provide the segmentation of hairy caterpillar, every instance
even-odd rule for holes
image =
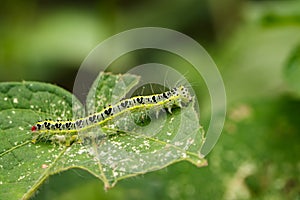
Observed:
[[[68,146],[78,138],[77,132],[85,130],[102,124],[127,111],[142,108],[149,108],[156,107],[167,108],[170,113],[171,109],[174,105],[181,107],[187,104],[193,100],[187,88],[181,86],[172,89],[169,91],[159,94],[152,95],[146,96],[138,96],[127,99],[122,100],[114,105],[110,105],[106,107],[100,112],[89,115],[86,117],[68,121],[59,121],[61,120],[54,121],[48,120],[40,121],[33,125],[31,129],[35,134],[32,141],[34,143],[39,140],[49,140],[60,143],[64,143]]]

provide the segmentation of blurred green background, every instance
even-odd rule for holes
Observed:
[[[215,61],[223,77],[227,93],[228,107],[227,118],[223,132],[216,146],[207,157],[209,165],[199,169],[186,162],[178,163],[161,170],[121,181],[113,188],[106,193],[103,189],[103,184],[86,172],[74,169],[51,177],[40,189],[33,199],[57,199],[61,200],[76,199],[228,199],[300,199],[300,66],[300,1],[293,1],[205,0],[168,1],[150,0],[142,1],[132,0],[94,1],[22,0],[2,0],[0,8],[0,81],[11,81],[34,80],[57,84],[71,91],[78,68],[85,57],[98,43],[115,34],[131,28],[147,26],[156,26],[174,29],[190,36],[202,44]],[[156,62],[171,65],[186,65],[173,55],[145,51],[144,53],[136,52],[118,60],[112,65],[129,67],[148,62]],[[201,109],[206,113],[209,109],[208,94],[199,92],[203,95],[199,100]],[[206,89],[202,82],[194,81],[196,90]],[[207,128],[209,115],[203,114],[201,123]]]

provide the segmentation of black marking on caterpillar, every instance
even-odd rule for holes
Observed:
[[[151,108],[156,106],[167,109],[171,114],[171,110],[174,105],[181,107],[188,105],[188,103],[192,101],[192,98],[188,90],[183,86],[179,86],[181,87],[174,88],[169,91],[159,94],[150,95],[146,96],[138,96],[127,99],[122,100],[118,103],[114,105],[110,105],[106,107],[100,112],[88,115],[87,117],[74,120],[66,121],[62,121],[60,120],[54,121],[47,119],[44,121],[40,121],[33,125],[31,129],[34,134],[32,141],[34,143],[40,140],[49,140],[53,142],[63,143],[67,146],[78,140],[78,131],[85,130],[102,124],[127,111],[142,108]]]

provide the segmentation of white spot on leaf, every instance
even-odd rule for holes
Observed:
[[[18,103],[18,99],[16,98],[14,98],[13,101],[13,103],[17,104]]]

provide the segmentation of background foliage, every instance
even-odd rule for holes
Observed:
[[[107,37],[124,30],[142,26],[160,26],[180,31],[192,37],[204,46],[214,59],[223,76],[227,92],[228,102],[228,115],[224,130],[215,148],[207,157],[209,166],[199,169],[187,163],[179,163],[157,172],[122,181],[113,189],[104,193],[101,183],[90,175],[78,170],[71,170],[51,177],[41,188],[35,199],[110,199],[114,198],[131,199],[268,199],[297,199],[300,195],[300,162],[297,154],[300,150],[300,128],[299,116],[300,106],[299,94],[300,56],[299,52],[300,38],[300,1],[262,1],[228,0],[223,1],[211,0],[198,1],[194,0],[182,1],[105,1],[51,1],[45,0],[15,1],[3,0],[0,7],[0,81],[9,81],[34,80],[55,83],[71,91],[78,67],[90,50]],[[120,65],[126,68],[148,62],[164,63],[176,67],[188,67],[186,63],[180,61],[173,55],[157,53],[152,51],[134,52],[118,59],[111,67],[112,72]],[[195,88],[202,96],[200,102],[202,123],[205,128],[209,121],[207,95],[201,82],[195,82]],[[193,81],[192,73],[188,74]]]

